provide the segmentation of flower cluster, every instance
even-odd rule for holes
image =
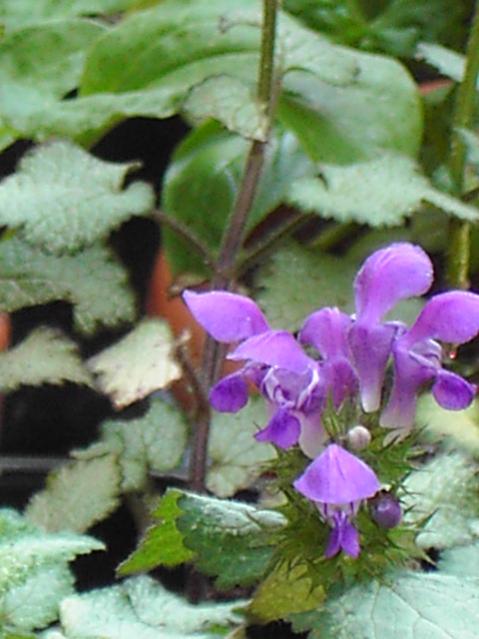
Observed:
[[[358,535],[352,521],[361,503],[377,494],[381,486],[373,470],[357,457],[330,439],[323,426],[323,415],[330,400],[336,410],[347,400],[358,400],[364,413],[380,412],[379,425],[391,430],[390,439],[403,438],[413,426],[418,391],[427,383],[431,383],[434,397],[441,406],[453,410],[467,408],[474,396],[477,388],[459,376],[442,368],[442,349],[438,341],[463,345],[479,333],[479,295],[461,290],[435,295],[426,303],[411,328],[398,321],[385,321],[385,317],[399,301],[424,294],[432,285],[433,271],[430,259],[420,247],[407,243],[395,243],[372,254],[359,270],[354,283],[356,313],[350,316],[336,308],[321,308],[307,317],[297,337],[286,331],[272,329],[258,306],[250,298],[223,291],[204,293],[184,292],[184,300],[197,321],[217,340],[236,345],[227,358],[244,363],[240,369],[219,381],[211,390],[210,401],[215,409],[224,412],[237,412],[247,403],[250,386],[255,387],[268,402],[270,420],[256,435],[256,440],[270,442],[284,449],[298,444],[306,456],[314,460],[294,483],[295,489],[315,503],[321,516],[333,529],[325,555],[332,556],[341,550],[354,557],[359,553]],[[392,389],[382,410],[385,373],[391,359],[394,373]],[[393,506],[383,503],[392,513],[390,521],[399,520]],[[313,348],[318,356],[308,356],[303,347]]]

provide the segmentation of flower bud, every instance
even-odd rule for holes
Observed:
[[[377,496],[370,500],[370,508],[372,519],[382,528],[389,529],[397,526],[400,522],[402,517],[402,513],[400,505],[397,499],[389,493],[385,491],[381,491]]]
[[[349,447],[353,450],[358,451],[366,448],[370,444],[371,440],[371,435],[369,430],[365,427],[361,425],[356,425],[348,431],[347,436],[347,440]]]

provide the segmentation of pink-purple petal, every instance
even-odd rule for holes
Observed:
[[[318,458],[311,463],[300,477],[294,483],[295,489],[309,499],[321,503],[339,505],[354,502],[371,497],[380,489],[380,484],[373,470],[361,460],[336,444],[330,444],[321,454]]]
[[[468,407],[473,400],[476,392],[476,386],[468,382],[457,374],[442,370],[437,373],[435,382],[432,389],[433,394],[437,402],[444,408],[450,410],[462,410]]]
[[[313,313],[307,317],[300,332],[299,337],[300,342],[314,346],[323,358],[347,357],[349,352],[347,340],[347,334],[352,323],[352,318],[339,310],[340,309],[327,307]]]
[[[349,520],[347,516],[344,512],[338,511],[333,518],[333,526],[328,541],[327,547],[324,554],[326,558],[331,558],[337,554],[342,550],[351,557],[356,558],[359,556],[360,550],[359,536],[358,532],[354,526]]]
[[[471,340],[479,333],[479,295],[471,292],[461,291],[452,291],[435,296],[428,301],[422,310],[411,329],[401,338],[406,346],[410,346],[419,341],[429,338],[451,343],[462,344]]]
[[[262,312],[254,301],[244,296],[224,291],[215,291],[204,293],[196,293],[192,291],[184,291],[183,299],[194,317],[211,336],[218,341],[227,343],[239,341],[261,333],[270,329],[267,321]]]
[[[396,330],[394,326],[385,324],[368,325],[358,322],[352,326],[349,335],[349,339],[353,362],[359,383],[361,400],[362,405],[365,412],[373,412],[379,409],[381,401],[381,396],[386,368]]]
[[[285,449],[289,448],[297,443],[300,435],[300,421],[286,409],[278,409],[266,427],[256,433],[255,437],[257,441],[264,442],[269,442],[274,444],[280,448]]]
[[[394,353],[394,380],[388,402],[380,417],[380,426],[387,428],[408,432],[413,426],[416,410],[416,396],[422,385],[435,378],[438,369],[434,357],[431,363],[427,358],[415,356],[401,347],[396,346]],[[426,345],[432,347],[434,344]],[[430,352],[435,355],[434,351]]]
[[[347,554],[353,558],[357,558],[360,553],[360,549],[359,534],[357,530],[352,523],[348,520],[342,525],[341,545],[341,549]]]
[[[250,338],[241,343],[233,352],[228,355],[228,359],[237,361],[248,360],[285,369],[297,373],[303,373],[310,367],[315,367],[315,362],[305,354],[301,347],[289,332],[276,330],[278,331],[268,331]]]
[[[433,276],[433,269],[431,261],[421,247],[408,243],[395,243],[372,254],[364,263],[357,275],[354,284],[357,316],[359,320],[373,324],[378,323],[387,312],[391,310],[396,303],[404,299],[424,294],[431,287]]]
[[[209,400],[213,408],[220,412],[236,413],[244,407],[248,401],[248,387],[241,374],[236,373],[225,377],[218,382],[211,390],[209,396]]]

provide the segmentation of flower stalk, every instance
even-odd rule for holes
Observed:
[[[469,127],[473,116],[477,82],[479,74],[479,0],[476,6],[466,52],[466,65],[464,77],[458,89],[452,124],[451,145],[449,168],[455,192],[458,196],[462,196],[464,188],[464,173],[466,158],[466,146],[461,136],[460,129]],[[450,225],[450,244],[447,273],[449,283],[453,286],[466,290],[469,286],[469,279],[468,275],[470,258],[470,223],[461,220],[453,219]]]
[[[232,214],[223,234],[219,255],[215,265],[211,289],[230,290],[236,277],[236,262],[244,238],[247,220],[253,204],[264,163],[264,156],[268,139],[264,141],[256,140],[252,142],[246,163],[242,181]],[[266,137],[270,131],[275,92],[274,59],[276,28],[279,0],[263,0],[263,19],[257,96],[264,113]],[[207,451],[211,414],[209,410],[201,410],[197,417],[193,441],[190,469],[190,488],[201,493],[205,490],[205,480],[207,461]],[[204,350],[201,375],[205,387],[209,388],[218,378],[226,350],[208,335]]]

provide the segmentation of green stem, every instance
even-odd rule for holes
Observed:
[[[153,212],[153,217],[162,224],[171,228],[174,232],[185,240],[191,249],[195,250],[206,266],[213,270],[215,267],[215,260],[207,245],[200,240],[191,230],[188,226],[175,218],[173,218],[158,209]]]
[[[245,234],[247,220],[253,204],[264,163],[264,158],[267,141],[255,141],[250,147],[241,184],[231,217],[223,235],[218,259],[215,266],[212,289],[230,289],[237,276],[235,267],[238,254],[242,245]],[[274,58],[277,16],[280,0],[263,0],[263,19],[257,95],[265,116],[268,134],[271,127],[273,105],[275,101],[274,90],[275,81],[274,74]],[[209,411],[202,410],[198,416],[193,438],[190,472],[190,487],[195,491],[204,492],[207,463],[207,451],[211,416]],[[201,373],[202,383],[205,388],[210,388],[218,377],[225,352],[224,348],[208,336],[205,343]]]
[[[466,158],[466,147],[460,135],[459,129],[469,127],[473,117],[475,102],[477,81],[479,73],[479,0],[476,7],[467,47],[466,67],[464,77],[458,89],[452,123],[451,148],[449,167],[454,189],[457,196],[462,196],[464,185],[464,173]],[[464,289],[469,288],[469,280],[468,276],[470,252],[470,223],[458,220],[452,220],[450,226],[450,240],[448,258],[448,281],[452,286]]]
[[[290,235],[304,224],[305,221],[309,219],[308,216],[295,211],[285,222],[275,229],[263,239],[255,245],[255,247],[245,254],[242,259],[237,268],[238,275],[242,276],[251,268],[257,264],[259,260],[269,253],[274,246],[279,242]]]

